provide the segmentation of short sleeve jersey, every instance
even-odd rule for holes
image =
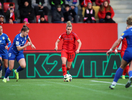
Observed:
[[[10,49],[15,53],[18,54],[19,53],[23,53],[23,50],[18,51],[17,48],[19,45],[20,47],[24,46],[24,45],[26,42],[28,38],[28,34],[26,37],[21,37],[20,34],[17,34]]]
[[[123,32],[121,37],[122,39],[126,38],[127,42],[127,46],[128,48],[132,48],[132,27],[130,27],[130,28]]]
[[[0,35],[0,54],[4,54],[8,52],[7,51],[5,48],[5,45],[6,47],[7,43],[11,43],[10,39],[9,38],[6,34],[2,33],[2,35]]]
[[[67,34],[66,32],[64,33],[59,36],[59,40],[63,39],[62,50],[64,50],[68,52],[75,52],[76,50],[76,46],[75,41],[79,39],[79,37],[73,32],[72,32],[69,34]]]

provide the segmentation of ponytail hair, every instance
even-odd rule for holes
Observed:
[[[67,23],[66,29],[68,27],[72,27],[71,21],[67,21],[67,22],[66,25]]]
[[[24,24],[21,30],[21,33],[23,31],[25,32],[30,29],[25,25]]]
[[[126,21],[128,25],[132,25],[132,15],[130,15],[127,19]]]

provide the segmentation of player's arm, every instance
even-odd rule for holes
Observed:
[[[57,52],[58,48],[58,45],[60,41],[58,38],[57,41],[55,43],[55,49]]]
[[[27,47],[27,46],[31,45],[31,42],[29,42],[23,46],[20,46],[18,43],[18,41],[16,41],[17,46],[16,44],[16,46],[18,51],[20,51]]]
[[[114,49],[122,40],[122,38],[119,38],[119,39],[115,41],[115,42],[112,46],[110,50],[106,52],[108,53],[105,54],[109,55]]]
[[[78,47],[76,51],[76,53],[79,53],[79,51],[81,47],[82,44],[79,38],[77,41],[78,43]]]
[[[28,41],[31,43],[31,47],[35,49],[37,48],[33,45],[33,44],[30,38],[31,37],[28,37]]]
[[[5,46],[5,49],[7,49],[11,46],[11,42],[8,36],[7,35],[6,43],[7,43],[9,44]]]

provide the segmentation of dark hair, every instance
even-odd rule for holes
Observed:
[[[14,3],[11,3],[10,2],[9,7],[14,5],[12,4]]]
[[[25,32],[30,29],[25,25],[24,24],[21,30],[21,33],[23,31]]]

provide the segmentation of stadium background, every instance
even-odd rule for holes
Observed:
[[[113,77],[117,68],[119,67],[121,58],[119,52],[116,56],[113,52],[108,58],[105,53],[111,46],[118,37],[118,24],[89,24],[84,24],[80,23],[78,24],[73,24],[73,31],[78,35],[82,42],[82,46],[79,54],[77,54],[72,65],[72,69],[68,72],[71,73],[74,78],[83,78],[81,77],[88,78],[108,78]],[[20,78],[60,78],[64,77],[62,75],[60,53],[61,49],[62,41],[60,42],[58,52],[54,51],[55,42],[59,36],[61,34],[66,31],[65,30],[66,24],[27,24],[30,29],[29,35],[32,40],[32,41],[36,47],[36,50],[32,50],[31,47],[27,47],[24,52],[26,60],[27,65],[26,70],[20,73]],[[5,33],[10,37],[12,43],[15,36],[15,35],[19,33],[23,24],[12,24],[14,25],[7,24],[3,24],[4,32]],[[15,78],[15,75],[12,73],[9,78]],[[17,62],[15,62],[15,69],[19,66]]]

